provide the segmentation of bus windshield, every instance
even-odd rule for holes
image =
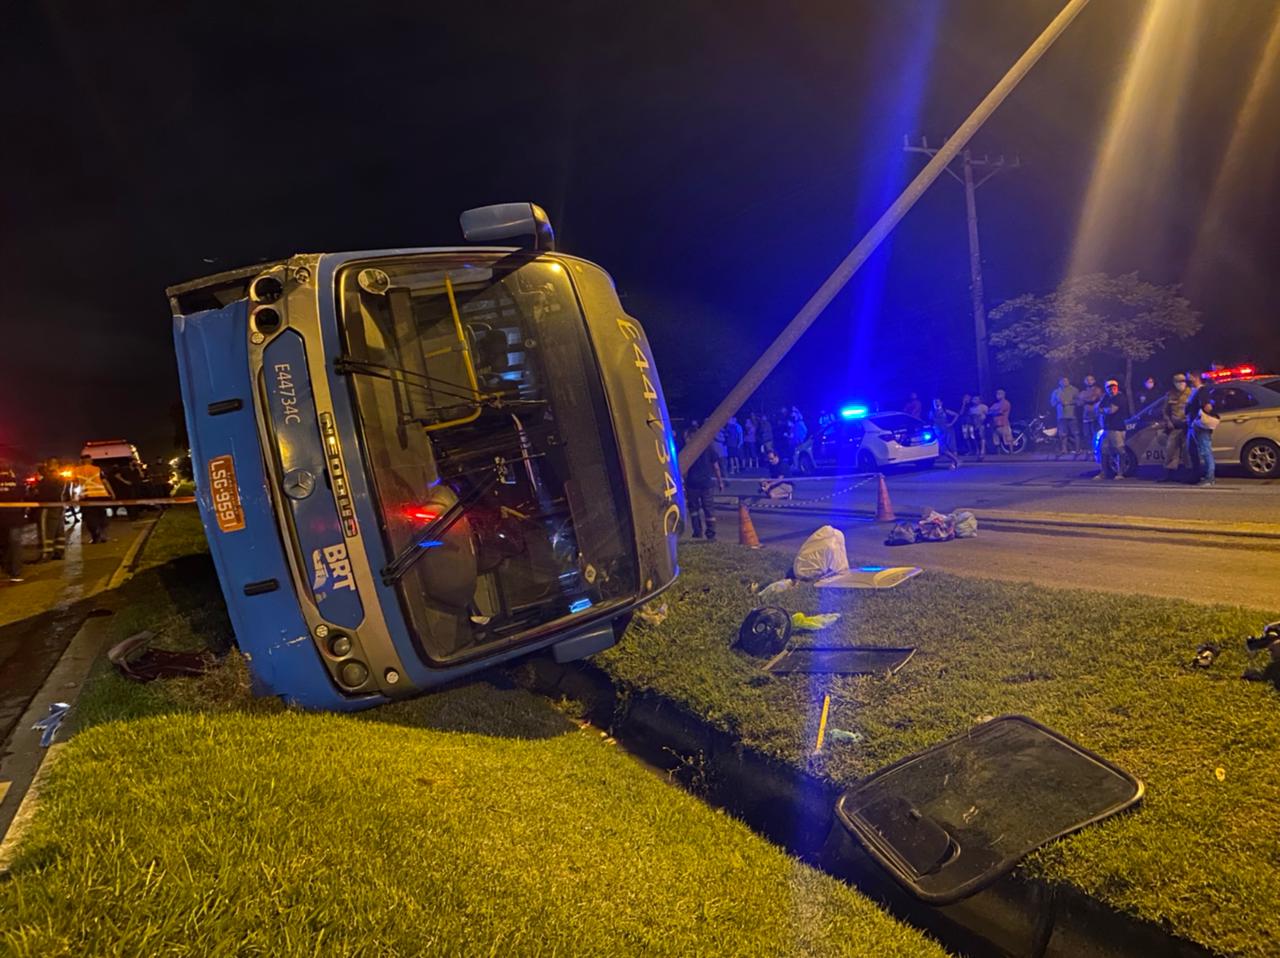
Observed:
[[[537,635],[551,622],[621,604],[639,593],[633,528],[624,493],[619,455],[579,300],[563,263],[527,253],[439,254],[349,264],[336,278],[345,350],[336,367],[349,375],[358,413],[364,456],[377,500],[388,559],[382,580],[395,584],[414,638],[429,661],[444,663]]]

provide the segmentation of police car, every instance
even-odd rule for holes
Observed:
[[[1254,366],[1245,365],[1209,371],[1203,374],[1203,388],[1207,389],[1221,423],[1214,431],[1212,446],[1216,465],[1241,465],[1249,476],[1260,478],[1280,478],[1280,374],[1258,374]],[[1168,433],[1162,423],[1164,400],[1163,395],[1126,421],[1124,462],[1118,464],[1123,475],[1133,475],[1140,466],[1163,466]],[[1095,456],[1100,460],[1100,432],[1095,439]]]
[[[889,466],[910,464],[920,468],[930,468],[939,454],[939,445],[932,426],[913,416],[900,411],[874,412],[862,405],[850,405],[841,409],[837,421],[819,429],[818,435],[802,445],[797,451],[798,470],[803,474],[810,474],[820,470],[842,472],[874,472]]]

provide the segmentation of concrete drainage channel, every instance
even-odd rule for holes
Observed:
[[[640,758],[667,771],[701,797],[732,814],[797,857],[851,883],[901,919],[932,934],[949,948],[970,956],[1015,956],[1024,958],[1116,958],[1157,954],[1174,958],[1213,958],[1214,952],[1170,934],[1157,925],[1121,913],[1067,886],[1055,886],[1010,874],[987,889],[957,904],[941,907],[927,905],[904,891],[861,851],[834,818],[834,805],[842,787],[745,747],[686,708],[653,693],[620,691],[606,673],[589,663],[557,664],[541,657],[519,673],[532,690],[552,698],[567,697],[585,705],[589,718]]]

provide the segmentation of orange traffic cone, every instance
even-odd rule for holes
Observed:
[[[880,474],[878,478],[879,482],[875,517],[876,521],[895,521],[896,517],[890,500],[884,476]]]
[[[752,549],[760,549],[761,545],[749,513],[748,500],[742,496],[739,500],[739,544]]]

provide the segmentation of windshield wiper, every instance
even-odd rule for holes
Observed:
[[[403,385],[417,385],[410,380],[420,380],[422,386],[428,386],[437,393],[452,396],[460,401],[454,405],[478,406],[500,410],[515,407],[546,406],[547,400],[519,399],[508,399],[496,394],[474,393],[465,386],[402,367],[362,360],[344,354],[334,361],[334,371],[343,375],[365,375]],[[435,421],[423,416],[408,415],[403,421],[429,425]],[[426,407],[432,411],[443,411],[454,407],[437,404]]]
[[[460,498],[441,514],[416,531],[410,540],[410,544],[394,557],[380,572],[383,585],[395,585],[428,549],[441,544],[435,537],[448,531],[465,513],[466,509],[481,498],[497,481],[496,472],[480,483],[464,498]]]

